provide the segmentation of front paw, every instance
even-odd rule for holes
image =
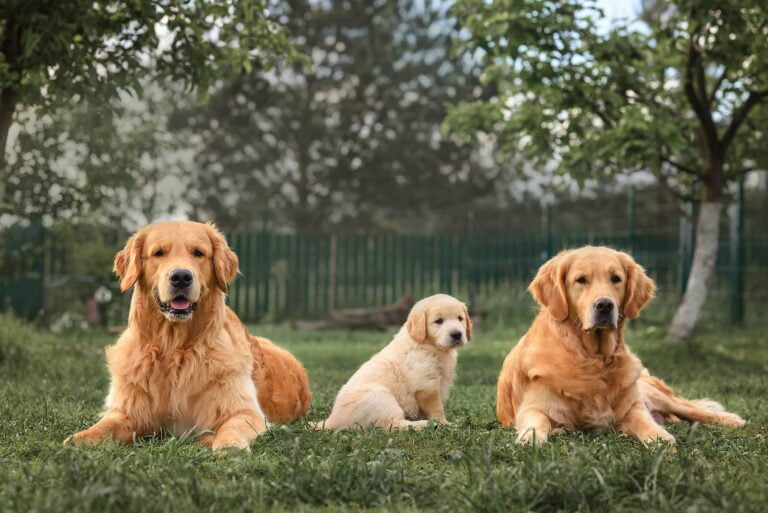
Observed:
[[[540,444],[546,443],[548,438],[547,434],[543,432],[538,432],[533,428],[529,428],[519,432],[516,442],[521,445]]]
[[[110,437],[108,432],[103,430],[95,430],[91,427],[90,429],[84,430],[68,437],[63,443],[66,444],[71,444],[79,447],[89,445],[96,445],[105,443],[109,441]]]
[[[641,439],[642,443],[647,446],[652,445],[656,443],[663,442],[671,444],[676,444],[676,441],[673,435],[672,435],[667,431],[663,429],[659,429],[652,432]]]
[[[251,452],[249,441],[242,437],[230,436],[216,436],[211,446],[212,450],[215,452],[228,449],[236,449],[243,450],[247,452]]]

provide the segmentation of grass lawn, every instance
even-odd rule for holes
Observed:
[[[636,442],[612,432],[569,434],[543,447],[515,446],[513,432],[500,429],[494,418],[495,381],[504,356],[527,327],[526,319],[505,327],[481,327],[459,357],[458,379],[446,407],[451,426],[406,433],[373,432],[332,434],[310,430],[302,423],[275,428],[255,441],[251,453],[218,456],[187,439],[148,439],[133,447],[110,445],[94,448],[64,447],[61,442],[69,435],[91,424],[96,419],[108,385],[102,350],[113,338],[96,334],[53,335],[0,316],[0,511],[229,511],[242,510],[305,511],[323,507],[333,510],[351,509],[461,511],[765,511],[768,507],[768,325],[754,325],[749,329],[706,326],[692,347],[663,348],[661,322],[644,321],[629,332],[630,344],[652,371],[689,396],[712,396],[749,420],[747,428],[735,431],[709,426],[673,425],[670,429],[678,441],[677,447],[662,446],[646,449]],[[277,341],[298,355],[309,371],[314,397],[310,420],[324,418],[339,387],[363,361],[389,340],[391,333],[361,332],[296,332],[284,327],[255,327],[253,331]]]

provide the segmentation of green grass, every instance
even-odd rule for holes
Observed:
[[[768,452],[767,440],[768,325],[754,325],[749,329],[707,327],[692,347],[662,348],[661,321],[645,320],[629,333],[631,344],[650,369],[686,395],[715,397],[750,421],[746,429],[734,431],[708,426],[673,425],[671,430],[678,440],[677,448],[662,446],[647,449],[631,440],[612,432],[569,434],[541,447],[516,447],[513,432],[500,429],[494,418],[495,382],[503,357],[526,328],[528,320],[515,321],[513,326],[480,328],[459,359],[458,378],[446,410],[452,426],[405,433],[372,432],[332,434],[312,431],[302,423],[273,429],[253,442],[252,452],[219,456],[187,439],[148,439],[133,447],[110,445],[94,448],[63,447],[62,439],[95,421],[108,386],[102,349],[112,338],[96,334],[52,335],[0,316],[0,511],[197,511],[351,509],[459,511],[766,511]],[[296,332],[282,327],[258,327],[253,331],[272,338],[295,353],[308,368],[315,396],[309,419],[321,419],[329,410],[335,392],[356,367],[390,339],[391,333],[359,332]]]

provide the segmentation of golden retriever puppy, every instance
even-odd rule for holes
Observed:
[[[103,415],[95,425],[70,437],[75,444],[104,442],[109,439],[126,442],[148,434],[164,431],[181,434],[190,430],[208,431],[199,440],[215,450],[227,447],[247,449],[255,436],[265,431],[267,421],[289,422],[306,414],[311,399],[307,376],[301,364],[290,354],[265,339],[249,336],[236,314],[225,305],[226,290],[238,273],[238,258],[213,225],[191,222],[158,222],[142,228],[115,257],[114,269],[120,278],[121,291],[134,287],[127,328],[114,346],[107,348],[106,355],[111,381]]]
[[[439,294],[421,300],[414,305],[404,325],[388,345],[359,368],[346,384],[340,389],[329,418],[314,425],[318,428],[337,430],[358,427],[362,428],[379,427],[387,429],[421,429],[427,426],[428,419],[435,419],[443,424],[447,423],[444,408],[455,374],[458,348],[464,346],[471,338],[471,323],[465,304],[448,295]]]
[[[673,421],[679,418],[740,428],[746,423],[737,415],[725,412],[719,404],[709,400],[690,401],[679,397],[660,380],[649,375],[639,360],[625,344],[624,335],[627,320],[636,318],[642,307],[654,296],[655,284],[629,255],[608,248],[588,246],[580,249],[563,251],[540,268],[529,289],[542,308],[529,330],[505,359],[497,387],[497,416],[502,425],[516,427],[518,443],[545,442],[550,434],[590,428],[614,428],[645,443],[656,440],[674,442],[674,438],[654,418]]]

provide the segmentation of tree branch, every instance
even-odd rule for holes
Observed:
[[[710,108],[715,99],[716,94],[721,86],[726,76],[727,68],[724,67],[722,72],[716,81],[709,95],[708,102],[709,109]]]
[[[704,72],[700,72],[701,66],[701,54],[696,48],[693,41],[695,33],[690,38],[688,56],[685,64],[684,77],[684,92],[700,123],[703,135],[709,148],[716,148],[719,144],[717,131],[707,104],[706,103],[706,91],[697,91],[694,79],[694,69],[700,82]]]
[[[748,97],[740,107],[735,110],[730,123],[726,130],[721,142],[724,149],[727,149],[732,142],[738,130],[747,117],[752,108],[759,104],[764,98],[768,97],[768,89],[760,91],[751,91]]]

